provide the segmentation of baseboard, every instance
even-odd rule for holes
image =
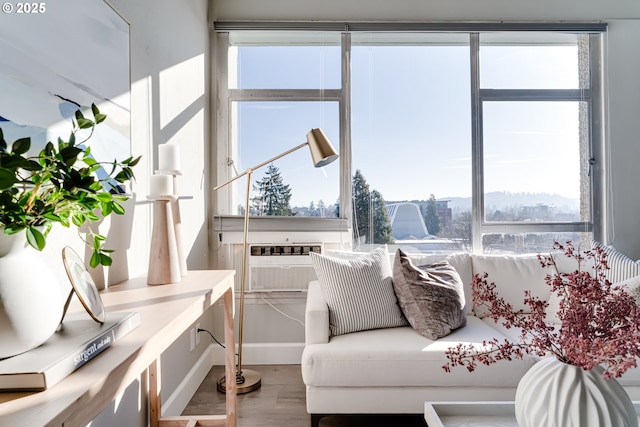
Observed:
[[[257,365],[300,364],[304,343],[243,343],[242,365]],[[224,365],[224,350],[218,346],[214,351],[214,361],[215,365]]]
[[[180,415],[186,407],[207,375],[214,364],[215,356],[215,351],[218,345],[210,344],[204,351],[192,368],[174,391],[162,406],[162,415]]]

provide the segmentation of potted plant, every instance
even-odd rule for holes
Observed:
[[[93,119],[85,118],[80,110],[76,111],[72,130],[67,142],[59,138],[57,143],[48,142],[37,156],[29,156],[30,138],[18,139],[8,146],[0,128],[0,225],[8,235],[25,232],[28,244],[41,251],[45,246],[47,235],[55,222],[69,228],[72,224],[86,232],[85,242],[94,250],[89,264],[94,268],[98,265],[111,266],[110,250],[104,248],[105,237],[85,226],[100,219],[98,213],[105,217],[112,213],[123,214],[125,210],[119,202],[127,200],[117,186],[134,178],[133,168],[138,162],[140,157],[105,163],[92,158],[90,147],[83,145],[93,133],[95,127],[107,118],[92,104]],[[98,178],[95,172],[106,167],[111,168],[106,177]],[[75,138],[80,130],[88,130],[90,134],[82,140]]]
[[[548,425],[553,426],[573,425],[588,426],[637,426],[637,415],[629,396],[615,379],[631,367],[635,367],[640,356],[640,308],[626,286],[636,286],[640,283],[611,284],[604,274],[608,268],[606,252],[600,245],[581,253],[569,242],[564,246],[556,242],[553,249],[575,260],[578,268],[570,273],[548,274],[545,280],[558,304],[556,323],[549,321],[548,302],[525,292],[524,301],[530,313],[516,310],[497,293],[495,284],[487,281],[487,273],[475,275],[472,284],[474,306],[486,306],[488,317],[508,328],[514,328],[521,331],[521,340],[517,342],[494,339],[483,344],[482,349],[470,344],[461,343],[445,351],[449,362],[442,368],[447,371],[456,366],[464,366],[471,372],[480,364],[490,365],[499,361],[530,355],[543,358],[522,377],[516,392],[516,415],[520,426]],[[542,267],[552,266],[558,271],[554,255],[538,255]],[[585,268],[585,264],[593,264],[593,269]]]
[[[36,155],[28,154],[31,147],[30,138],[21,138],[8,145],[0,128],[0,324],[1,359],[30,349],[42,343],[55,331],[62,313],[62,298],[53,273],[29,246],[40,251],[46,246],[47,236],[55,223],[65,227],[76,226],[84,242],[91,248],[92,254],[89,263],[91,267],[111,265],[110,249],[105,248],[106,237],[91,228],[91,223],[111,214],[124,214],[124,209],[120,202],[127,200],[118,185],[134,178],[133,168],[140,159],[131,157],[121,161],[101,162],[91,157],[91,148],[84,143],[93,135],[95,127],[107,118],[92,104],[90,119],[78,110],[72,122],[72,129],[68,140],[59,139],[55,142],[49,142]],[[96,174],[102,169],[101,178]]]

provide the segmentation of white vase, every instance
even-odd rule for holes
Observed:
[[[539,361],[523,376],[517,388],[515,402],[516,417],[519,427],[637,427],[638,423],[636,411],[627,393],[615,379],[602,379],[603,368],[598,366],[588,372],[579,367],[564,363],[552,356]]]
[[[55,331],[60,322],[64,304],[59,285],[54,274],[41,257],[40,253],[27,244],[24,231],[14,235],[7,235],[0,228],[0,358],[5,358],[25,352],[38,346],[47,340]]]

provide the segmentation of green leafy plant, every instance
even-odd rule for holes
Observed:
[[[128,200],[117,185],[134,179],[133,168],[140,159],[131,157],[121,161],[100,162],[92,157],[90,147],[83,144],[93,135],[95,127],[107,118],[93,104],[91,108],[92,118],[85,117],[80,110],[76,111],[72,124],[72,130],[67,141],[59,137],[56,143],[48,142],[38,155],[31,156],[27,153],[31,147],[31,138],[21,138],[8,145],[0,128],[0,227],[9,235],[25,231],[28,244],[41,251],[45,246],[47,236],[54,224],[58,223],[65,227],[76,226],[81,238],[94,251],[90,260],[91,267],[111,265],[112,260],[108,253],[114,252],[105,247],[106,237],[92,230],[91,224],[113,213],[120,215],[126,212],[120,202]],[[76,138],[81,130],[89,135],[81,140]],[[105,176],[98,179],[97,172],[104,168]]]

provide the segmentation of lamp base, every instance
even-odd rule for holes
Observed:
[[[255,371],[251,370],[244,370],[241,372],[236,374],[236,394],[243,394],[251,392],[261,387],[261,377],[259,373]],[[219,392],[226,393],[226,379],[224,376],[218,380],[217,384],[217,388]]]

